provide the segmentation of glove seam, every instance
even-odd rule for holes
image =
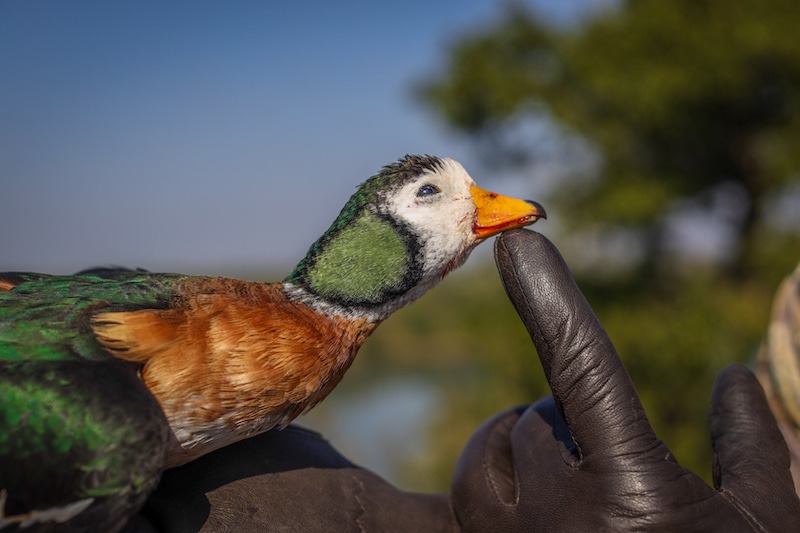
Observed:
[[[357,504],[361,512],[355,519],[355,522],[360,532],[365,533],[367,532],[362,523],[361,518],[367,514],[366,509],[360,497],[365,491],[363,481],[355,475],[351,475],[352,479],[355,483],[359,490],[354,493],[354,499]]]
[[[487,458],[486,445],[484,441],[483,450],[481,457],[481,465],[485,478],[488,480],[491,491],[496,501],[500,504],[507,507],[512,507],[518,505],[520,494],[519,481],[516,470],[514,467],[514,452],[512,446],[508,446],[508,450],[513,478],[514,495],[511,501],[506,500],[500,496],[500,492],[498,489],[498,482],[493,474],[494,469],[489,466]],[[503,420],[499,420],[493,425],[493,429],[503,422]]]
[[[731,505],[753,528],[761,533],[768,533],[768,531],[752,513],[747,508],[739,498],[734,493],[722,487],[719,492]]]
[[[515,471],[514,474],[514,496],[513,501],[509,502],[501,498],[497,489],[497,484],[493,476],[485,458],[482,459],[482,467],[484,471],[484,474],[489,481],[492,490],[491,491],[496,501],[503,506],[511,507],[516,506],[519,502],[519,492],[518,479]]]

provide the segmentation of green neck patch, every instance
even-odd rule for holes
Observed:
[[[394,294],[402,292],[410,261],[409,251],[402,236],[389,222],[380,219],[368,211],[364,211],[359,217],[326,243],[307,272],[307,288],[325,299],[345,304],[364,304],[373,305],[383,303]]]
[[[313,294],[332,303],[348,306],[377,306],[403,294],[417,283],[421,275],[420,268],[416,261],[420,246],[413,235],[402,227],[371,213],[369,206],[376,206],[382,202],[382,197],[425,172],[434,171],[441,165],[441,159],[430,156],[406,156],[395,163],[384,167],[380,172],[363,183],[347,202],[332,225],[310,248],[307,254],[284,281],[301,286]]]

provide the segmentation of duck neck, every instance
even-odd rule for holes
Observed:
[[[310,248],[308,253],[284,281],[288,295],[328,314],[343,315],[353,318],[365,317],[372,321],[380,321],[397,309],[419,296],[415,288],[423,278],[418,240],[408,229],[369,211],[365,210],[344,227],[334,225]]]

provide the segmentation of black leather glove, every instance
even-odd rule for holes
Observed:
[[[713,390],[710,424],[714,453],[714,489],[677,463],[667,447],[654,434],[633,385],[612,344],[576,285],[554,245],[538,233],[522,230],[504,233],[497,241],[495,255],[506,289],[534,341],[554,396],[527,409],[510,410],[491,419],[474,435],[459,461],[453,483],[452,504],[463,531],[800,531],[800,506],[789,471],[789,454],[757,380],[747,368],[733,365],[720,374]]]

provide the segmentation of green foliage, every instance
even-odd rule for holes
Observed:
[[[551,148],[511,135],[522,121],[544,121],[559,147],[568,149],[576,138],[596,156],[597,163],[582,175],[562,175],[546,204],[565,231],[553,239],[571,266],[587,262],[570,244],[588,235],[633,234],[642,253],[626,268],[574,269],[577,280],[613,340],[640,394],[655,430],[684,465],[710,480],[711,453],[707,425],[708,403],[715,375],[732,362],[751,362],[765,332],[773,291],[800,259],[799,228],[782,228],[769,221],[775,199],[797,186],[800,157],[800,43],[796,36],[795,21],[800,20],[800,4],[790,0],[744,0],[733,4],[707,0],[631,0],[577,28],[550,28],[517,5],[509,8],[502,19],[462,38],[451,47],[447,66],[418,90],[422,99],[456,130],[472,138],[492,162],[534,163]],[[457,273],[415,305],[396,314],[370,340],[343,384],[344,393],[364,378],[374,382],[387,374],[422,373],[443,390],[445,402],[432,415],[430,454],[400,469],[407,488],[447,490],[453,462],[478,424],[495,413],[521,403],[529,403],[549,393],[530,342],[494,274],[489,268]],[[714,258],[677,255],[666,243],[669,221],[688,206],[725,227],[732,242],[731,253]],[[712,199],[722,191],[734,191],[740,202],[724,201],[721,209]]]
[[[655,280],[619,280],[612,282],[579,278],[578,282],[613,341],[638,390],[653,427],[675,454],[681,464],[711,481],[711,451],[708,430],[708,404],[714,380],[721,369],[732,363],[752,364],[759,344],[765,333],[774,291],[783,276],[797,263],[784,254],[773,256],[772,263],[783,267],[782,272],[765,272],[762,279],[734,280],[719,276],[714,268],[694,268],[679,271]]]
[[[476,35],[469,35],[452,47],[448,66],[439,77],[424,84],[419,94],[454,128],[475,137],[489,151],[508,149],[518,157],[520,151],[535,159],[541,152],[536,143],[508,146],[501,133],[528,116],[553,119],[563,134],[581,137],[598,153],[601,162],[591,178],[561,183],[553,200],[567,215],[563,223],[576,232],[599,223],[638,229],[646,249],[645,266],[661,261],[663,228],[668,215],[689,199],[712,211],[708,197],[721,186],[732,187],[748,200],[738,212],[720,215],[734,236],[735,249],[730,258],[730,271],[741,273],[754,246],[754,233],[770,208],[768,192],[782,191],[795,178],[800,165],[800,105],[800,45],[793,22],[800,16],[800,5],[790,0],[747,0],[730,5],[708,0],[630,0],[617,10],[570,31],[550,29],[519,7],[509,9],[502,20]]]

